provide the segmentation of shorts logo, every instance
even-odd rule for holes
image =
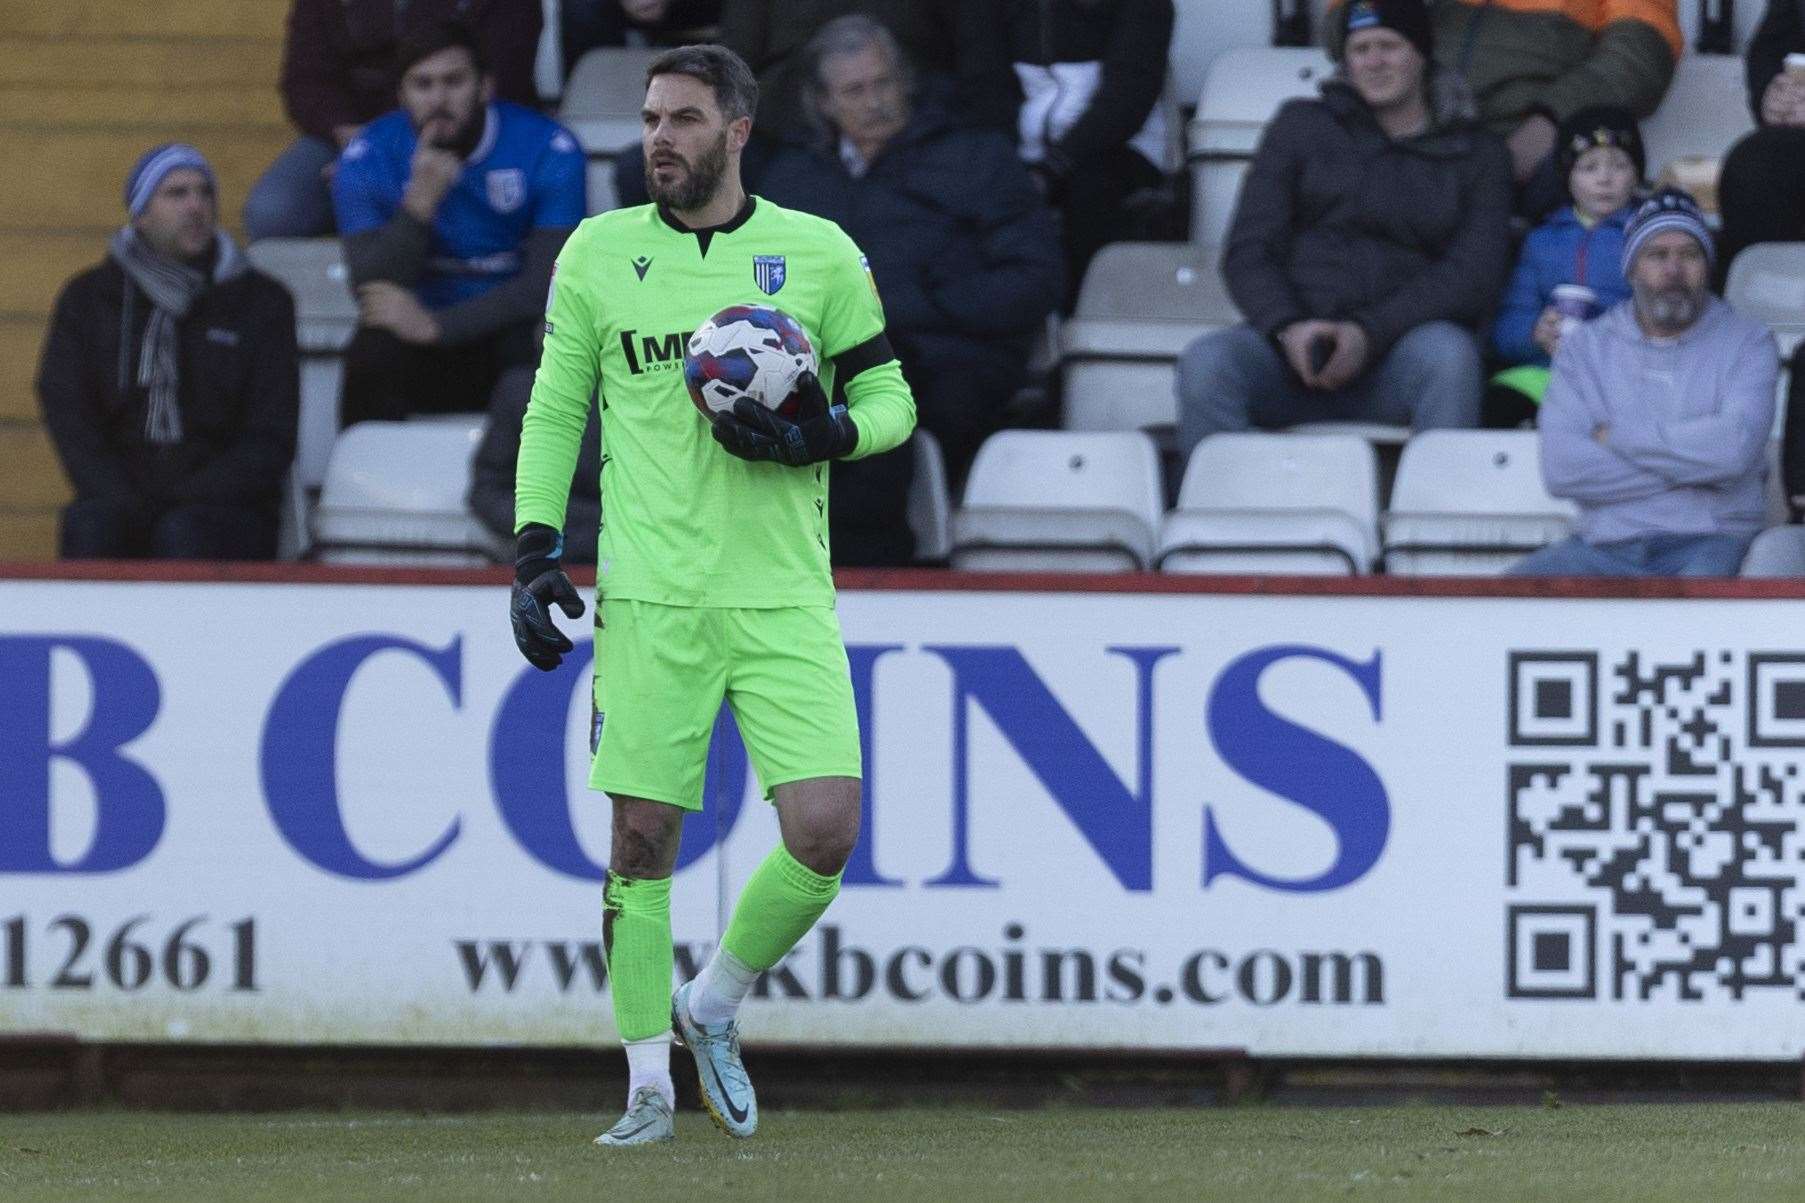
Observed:
[[[762,292],[768,295],[773,295],[780,291],[786,280],[786,257],[781,255],[759,255],[754,257],[753,266],[755,282]]]
[[[524,203],[526,192],[524,174],[521,170],[510,168],[487,172],[485,179],[487,196],[491,207],[500,213],[508,213],[517,209]]]

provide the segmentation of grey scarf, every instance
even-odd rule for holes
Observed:
[[[181,441],[183,434],[179,405],[179,325],[210,281],[202,272],[157,253],[144,244],[133,227],[126,226],[112,236],[110,256],[119,263],[128,278],[151,299],[154,309],[146,328],[139,357],[136,384],[147,389],[149,397],[144,432],[147,443],[167,446]],[[241,276],[248,266],[233,240],[222,231],[216,233],[216,258],[210,282],[223,283]],[[122,348],[130,345],[130,308],[128,304],[122,333]]]

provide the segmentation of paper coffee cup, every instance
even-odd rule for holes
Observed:
[[[1555,287],[1552,293],[1551,305],[1562,318],[1562,333],[1563,337],[1579,325],[1596,317],[1601,309],[1597,293],[1589,287],[1576,284],[1563,284]]]

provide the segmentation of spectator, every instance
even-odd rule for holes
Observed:
[[[1611,104],[1644,119],[1657,109],[1685,47],[1674,0],[1428,0],[1440,67],[1464,77],[1475,99],[1482,122],[1507,139],[1516,185],[1518,214],[1533,223],[1563,203],[1564,186],[1555,164],[1558,123],[1585,108]],[[1331,50],[1339,36],[1341,23],[1330,19]]]
[[[472,27],[484,59],[492,65],[498,96],[527,106],[537,102],[532,73],[543,21],[540,0],[293,0],[279,83],[285,110],[301,134],[252,187],[242,215],[247,238],[324,236],[335,232],[330,183],[338,155],[369,121],[392,108],[402,68],[396,52],[423,31],[455,19]]]
[[[513,368],[502,376],[494,390],[484,434],[473,459],[469,505],[484,526],[502,541],[511,542],[515,535],[515,484],[522,423],[532,391],[535,373],[527,368]],[[600,427],[593,407],[579,449],[565,521],[563,560],[568,563],[595,564],[600,523]]]
[[[768,165],[760,192],[772,201],[834,220],[865,250],[888,316],[888,333],[915,396],[920,423],[941,441],[955,490],[983,439],[1001,424],[1003,410],[1021,381],[1032,336],[1059,301],[1061,274],[1056,230],[1011,142],[1000,132],[957,126],[929,97],[916,99],[907,63],[894,36],[870,17],[851,15],[829,22],[808,49],[816,69],[810,95],[821,136],[812,148],[787,148]],[[908,447],[887,455],[835,465],[832,483],[833,544],[837,554],[890,541],[891,558],[903,558]]]
[[[492,99],[492,85],[479,50],[466,27],[450,25],[425,32],[402,52],[401,109],[376,120],[346,149],[333,188],[346,259],[360,305],[360,326],[347,352],[341,420],[398,419],[414,413],[479,411],[487,408],[491,388],[508,368],[537,364],[536,337],[557,253],[584,213],[585,160],[573,137],[553,122],[523,107]]]
[[[1164,114],[1157,106],[1164,86],[1175,17],[1173,0],[1008,0],[1006,17],[1011,53],[1024,100],[1019,116],[1021,152],[1050,203],[1062,213],[1068,304],[1074,302],[1086,266],[1099,247],[1123,236],[1128,197],[1160,186],[1167,139]]]
[[[1724,162],[1719,189],[1723,221],[1719,245],[1723,275],[1740,250],[1759,242],[1805,240],[1805,104],[1805,72],[1785,69],[1787,55],[1805,52],[1805,6],[1798,0],[1772,0],[1748,49],[1746,62],[1751,108],[1759,128],[1736,144]]]
[[[1552,494],[1572,499],[1580,509],[1576,535],[1529,555],[1512,570],[1518,575],[1733,576],[1765,518],[1765,449],[1773,414],[1778,352],[1768,329],[1737,314],[1708,292],[1714,247],[1702,214],[1687,193],[1664,189],[1639,209],[1628,230],[1623,259],[1633,298],[1564,337],[1540,423],[1543,475]]]
[[[806,98],[810,74],[809,46],[816,32],[840,15],[861,14],[882,23],[900,46],[923,91],[949,113],[957,113],[971,123],[1014,129],[1017,104],[995,0],[781,0],[730,0],[724,6],[721,41],[742,56],[758,76],[760,99],[755,130],[767,138],[807,143],[812,136],[812,115]]]
[[[278,283],[250,268],[231,238],[217,228],[217,181],[206,159],[190,145],[166,144],[147,152],[134,167],[124,190],[129,222],[112,239],[106,261],[72,278],[57,301],[37,380],[45,421],[76,497],[61,514],[60,553],[63,558],[265,559],[275,555],[280,491],[293,456],[298,412],[298,372],[293,301]]]
[[[1179,425],[1183,454],[1215,432],[1333,420],[1411,424],[1416,430],[1477,425],[1483,380],[1475,330],[1485,322],[1502,286],[1508,260],[1509,165],[1499,139],[1474,125],[1451,80],[1429,66],[1433,38],[1423,0],[1359,0],[1337,16],[1350,26],[1341,71],[1324,83],[1320,99],[1290,101],[1270,124],[1246,178],[1222,261],[1229,291],[1248,323],[1204,336],[1187,348],[1178,364]]]
[[[562,0],[560,19],[560,41],[566,78],[588,51],[599,47],[642,46],[671,47],[712,39],[717,32],[724,0]]]
[[[1638,203],[1637,193],[1645,171],[1645,154],[1635,119],[1625,110],[1603,107],[1583,110],[1562,123],[1557,159],[1570,201],[1527,236],[1491,336],[1494,355],[1509,368],[1495,377],[1486,399],[1486,425],[1510,428],[1532,419],[1549,380],[1549,365],[1564,331],[1574,322],[1592,319],[1630,295],[1621,264],[1624,233]]]
[[[924,95],[932,96],[937,108],[972,123],[1013,131],[1018,101],[999,20],[998,0],[782,0],[725,0],[720,40],[746,60],[757,76],[760,89],[753,137],[742,156],[742,178],[748,190],[759,191],[764,168],[780,147],[790,144],[807,145],[816,135],[815,117],[805,97],[808,68],[807,48],[816,32],[839,16],[861,14],[880,22],[899,43]],[[617,192],[622,206],[649,203],[640,144],[634,143],[616,155]]]

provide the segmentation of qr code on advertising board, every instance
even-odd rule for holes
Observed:
[[[1642,652],[1518,651],[1509,655],[1507,995],[1517,999],[1736,1000],[1777,991],[1805,997],[1805,653],[1708,651],[1651,659]]]

